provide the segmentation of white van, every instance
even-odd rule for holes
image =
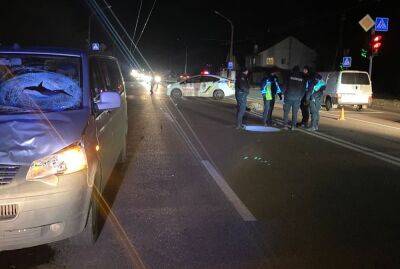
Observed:
[[[0,247],[0,251],[17,249],[35,246],[65,239],[80,234],[77,240],[82,245],[89,245],[95,241],[98,235],[98,217],[100,213],[100,206],[98,202],[116,163],[126,159],[127,109],[125,86],[118,62],[115,58],[98,54],[90,55],[82,51],[62,49],[16,49],[0,48]]]
[[[323,72],[319,73],[327,84],[323,99],[325,106],[328,111],[333,107],[348,105],[356,106],[360,109],[365,108],[371,104],[372,100],[372,87],[370,78],[368,72],[358,71],[338,71],[334,72]]]

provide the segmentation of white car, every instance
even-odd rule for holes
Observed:
[[[227,96],[233,96],[235,93],[234,82],[226,78],[221,77],[213,75],[201,75],[197,76],[194,76],[184,81],[168,85],[167,90],[167,95],[175,98],[179,98],[183,96],[209,97],[213,97],[215,99],[220,100]]]

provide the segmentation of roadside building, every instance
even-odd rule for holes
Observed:
[[[289,36],[279,42],[267,47],[268,48],[258,53],[258,47],[255,47],[253,54],[246,56],[246,67],[253,72],[252,73],[251,81],[254,83],[259,83],[266,73],[272,71],[272,70],[277,71],[281,70],[283,74],[297,65],[301,67],[306,66],[315,67],[317,58],[317,53],[293,36]]]

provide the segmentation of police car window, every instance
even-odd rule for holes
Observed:
[[[201,82],[215,82],[219,81],[219,79],[214,77],[207,76],[203,76],[202,78],[201,76]]]
[[[200,83],[200,77],[194,77],[192,78],[191,78],[185,81],[188,83]]]

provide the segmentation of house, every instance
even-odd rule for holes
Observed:
[[[254,53],[246,57],[246,68],[253,71],[253,82],[258,83],[264,74],[270,70],[279,70],[286,71],[290,70],[297,65],[301,68],[307,65],[314,69],[316,65],[317,53],[313,50],[294,37],[290,36],[263,51]]]

